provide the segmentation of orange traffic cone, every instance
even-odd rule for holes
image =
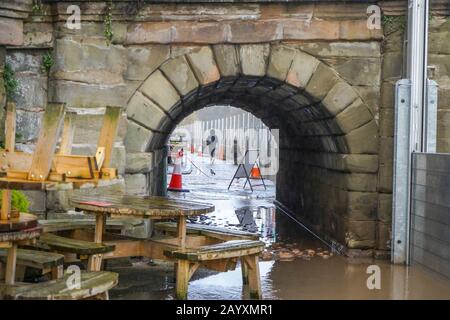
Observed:
[[[198,156],[200,157],[204,156],[202,154],[202,145],[200,144],[198,148]]]
[[[195,144],[191,144],[191,151],[190,149],[191,154],[194,154],[195,152]]]
[[[182,192],[189,192],[189,190],[187,189],[183,189],[182,186],[182,182],[181,161],[181,157],[177,156],[172,174],[170,183],[168,189],[168,191]]]
[[[251,171],[250,178],[253,179],[260,179],[261,177],[261,173],[259,167],[255,165],[252,169]]]

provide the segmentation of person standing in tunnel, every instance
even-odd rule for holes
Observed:
[[[215,161],[215,154],[216,148],[218,141],[217,137],[215,134],[215,130],[213,129],[210,130],[210,134],[208,137],[206,141],[206,145],[209,147],[210,159],[210,164],[213,165]]]

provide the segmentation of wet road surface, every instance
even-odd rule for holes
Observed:
[[[183,186],[192,192],[181,194],[171,193],[170,196],[209,202],[216,206],[215,212],[195,219],[195,223],[259,232],[262,238],[267,244],[268,261],[260,261],[260,271],[264,299],[450,299],[450,284],[448,279],[442,279],[416,267],[393,266],[386,260],[360,259],[351,259],[341,256],[284,215],[276,211],[272,203],[275,192],[274,184],[269,181],[267,190],[257,187],[254,193],[242,189],[244,181],[232,185],[231,191],[226,190],[236,168],[234,165],[218,161],[211,168],[207,158],[194,157],[191,174],[183,176]],[[119,285],[109,292],[111,299],[173,299],[174,278],[172,265],[140,259],[133,259],[129,261],[112,261],[108,263],[108,269],[119,272]],[[242,291],[241,271],[239,265],[236,270],[223,273],[201,270],[196,272],[189,285],[189,299],[226,299],[235,300],[246,298]],[[366,283],[369,276],[366,271],[369,265],[377,265],[381,272],[381,289],[369,290]],[[216,174],[211,176],[210,167]],[[287,258],[280,261],[280,256]],[[299,253],[296,257],[292,252]]]

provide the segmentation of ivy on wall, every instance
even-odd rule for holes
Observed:
[[[106,43],[108,47],[111,44],[114,34],[112,30],[112,1],[110,1],[107,6],[104,18],[104,35],[106,39]]]
[[[12,99],[12,98],[17,91],[18,86],[18,82],[16,78],[15,79],[15,74],[10,64],[6,63],[4,69],[3,78],[5,87],[6,95],[8,99]]]

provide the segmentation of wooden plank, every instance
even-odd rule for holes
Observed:
[[[6,113],[5,134],[5,150],[8,152],[14,152],[15,150],[15,145],[16,123],[16,107],[15,103],[11,102],[8,102],[6,108]]]
[[[190,275],[189,268],[190,264],[189,261],[185,260],[180,260],[176,263],[178,264],[176,270],[176,298],[179,300],[186,300],[187,298],[188,291],[189,273]]]
[[[5,283],[10,285],[14,284],[15,280],[16,268],[17,248],[17,244],[13,243],[11,247],[7,249],[6,265],[5,282]]]
[[[1,212],[0,221],[7,221],[9,218],[11,210],[11,190],[7,189],[3,189],[2,192],[2,203]]]
[[[197,224],[191,223],[187,223],[187,234],[201,234],[205,236],[219,239],[224,241],[244,239],[258,240],[260,236],[256,233],[252,233],[244,231],[236,230],[231,230],[224,228]],[[172,222],[159,222],[154,224],[154,229],[164,231],[171,233],[176,233],[176,223]]]
[[[178,219],[177,228],[178,244],[181,249],[185,248],[186,246],[186,217],[182,216],[181,215]]]
[[[97,169],[102,167],[105,157],[105,148],[103,147],[98,147],[95,155],[96,163],[96,167]]]
[[[90,179],[95,178],[94,169],[91,164],[95,163],[95,157],[85,156],[62,155],[56,155],[52,163],[52,171],[53,171],[59,174],[64,174],[67,178]]]
[[[91,219],[86,219],[57,219],[39,220],[39,224],[43,227],[43,232],[51,232],[72,230],[81,229],[95,229],[95,220]],[[122,219],[108,219],[106,223],[106,229],[111,230],[121,230],[134,227],[143,225],[143,219],[127,218]]]
[[[19,213],[21,214],[17,217],[13,218],[10,217],[9,219],[5,220],[0,220],[0,233],[10,232],[17,231],[34,228],[38,226],[38,220],[36,216],[31,214],[23,213]]]
[[[1,243],[10,242],[16,242],[34,239],[40,236],[42,230],[39,226],[35,228],[29,229],[11,232],[0,232],[0,246],[1,248]]]
[[[29,180],[42,181],[46,180],[51,168],[52,161],[55,151],[58,137],[61,127],[64,115],[64,104],[48,104],[44,113],[40,130],[30,169],[28,178]]]
[[[58,152],[58,154],[64,155],[68,155],[71,154],[72,147],[74,134],[74,124],[75,118],[74,120],[76,113],[74,112],[66,112],[66,114],[64,118],[64,122],[61,139],[60,146]]]
[[[58,252],[70,253],[74,253],[82,255],[90,255],[110,252],[114,250],[114,246],[105,244],[73,239],[68,238],[56,235],[50,233],[46,233],[41,236],[37,242],[36,245],[37,248],[47,249],[50,248]]]
[[[198,202],[162,197],[142,197],[119,194],[115,195],[109,194],[94,194],[92,195],[78,195],[70,198],[71,205],[82,210],[93,212],[101,212],[108,213],[112,215],[160,218],[169,218],[173,217],[197,215],[209,213],[214,211],[214,205],[207,203]]]
[[[202,261],[215,260],[239,257],[258,254],[264,249],[265,244],[261,241],[247,240],[234,240],[226,242],[202,247],[194,249],[188,249],[172,251],[169,250],[164,252],[168,257],[176,259],[185,259],[191,261]]]
[[[105,112],[103,123],[98,142],[97,148],[104,148],[104,155],[103,166],[108,167],[110,166],[111,162],[113,146],[117,133],[122,108],[118,107],[108,106]]]
[[[243,257],[245,263],[248,270],[248,284],[250,296],[251,299],[262,299],[262,294],[260,278],[259,265],[259,259],[257,254],[249,256]]]
[[[51,252],[23,249],[18,249],[17,254],[17,264],[35,268],[40,269],[47,269],[64,264],[64,257],[63,255]],[[6,261],[7,252],[8,251],[4,249],[0,249],[0,261]]]
[[[28,172],[31,166],[32,159],[33,155],[29,153],[19,152],[18,151],[12,152],[8,152],[4,151],[1,155],[1,161],[0,159],[1,167],[1,171],[4,172],[8,170],[23,171]]]
[[[86,299],[103,294],[118,284],[118,273],[104,271],[98,272],[91,272],[81,271],[81,282],[79,290],[75,288],[71,289],[67,288],[68,278],[72,275],[68,274],[59,279],[33,284],[18,284],[13,286],[9,285],[0,285],[0,292],[1,298],[14,299],[52,300],[71,300]]]

